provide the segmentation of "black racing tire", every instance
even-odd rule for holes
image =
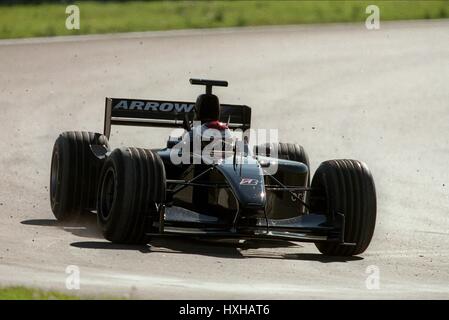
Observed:
[[[58,221],[65,221],[75,219],[88,210],[96,208],[96,195],[98,178],[102,168],[103,160],[94,155],[92,148],[103,149],[105,154],[109,149],[108,139],[103,134],[88,132],[72,131],[60,134],[54,144],[51,163],[50,184],[50,198],[51,208]]]
[[[366,250],[372,238],[374,232],[376,220],[376,193],[375,186],[372,175],[366,164],[362,162],[354,160],[340,159],[342,160],[331,160],[323,162],[316,171],[312,180],[311,208],[312,212],[322,212],[330,217],[335,213],[339,213],[344,214],[346,223],[345,224],[344,241],[347,243],[355,243],[355,246],[328,242],[317,242],[316,246],[321,253],[332,256],[349,256],[361,254]]]
[[[278,150],[278,154],[277,158],[282,159],[294,161],[301,162],[305,164],[309,167],[309,159],[307,154],[305,150],[300,144],[286,143],[279,142],[281,143],[277,143]],[[254,153],[257,155],[261,155],[272,156],[271,151],[275,148],[276,144],[272,143],[266,143],[254,147]]]
[[[120,148],[113,151],[107,158],[101,174],[98,192],[97,209],[97,220],[105,239],[115,243],[126,244],[145,244],[149,238],[145,234],[151,229],[153,221],[158,215],[158,205],[165,202],[166,188],[165,167],[158,154],[150,150],[138,148]]]
[[[308,167],[309,171],[308,180],[308,187],[310,184],[310,168],[309,159],[307,154],[305,150],[302,146],[298,144],[288,143],[281,143],[281,142],[277,144],[277,148],[278,153],[277,158],[282,159],[300,162],[304,163]],[[273,143],[266,143],[254,147],[254,153],[257,155],[262,155],[270,157],[272,156],[271,153],[273,149],[274,149],[276,145]]]

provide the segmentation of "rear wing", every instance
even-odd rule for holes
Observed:
[[[114,98],[106,98],[105,106],[104,135],[109,138],[112,125],[137,126],[162,127],[183,128],[185,121],[193,121],[195,114],[195,103],[191,102],[154,100],[142,100]],[[245,105],[239,105],[221,104],[220,122],[229,122],[229,127],[233,129],[241,129],[244,131],[250,128],[251,122],[251,108]]]

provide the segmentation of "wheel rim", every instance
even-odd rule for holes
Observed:
[[[113,206],[116,194],[115,181],[115,173],[113,168],[108,168],[106,172],[102,183],[100,197],[100,215],[106,220],[109,216]]]
[[[59,183],[59,154],[56,150],[53,154],[52,159],[51,165],[50,186],[50,195],[52,203],[53,205],[56,201],[56,195],[57,187]]]

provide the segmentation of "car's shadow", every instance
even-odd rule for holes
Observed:
[[[160,236],[154,237],[145,245],[127,245],[111,243],[103,239],[102,235],[96,224],[96,218],[94,214],[82,216],[84,218],[68,223],[64,223],[51,219],[41,219],[25,220],[20,223],[26,225],[56,227],[80,237],[103,240],[72,242],[70,246],[83,249],[104,250],[131,250],[143,253],[183,254],[202,255],[222,258],[239,259],[251,258],[274,259],[301,260],[314,261],[325,263],[354,261],[364,259],[361,257],[331,257],[316,253],[290,253],[294,248],[301,249],[302,245],[286,241],[270,240],[248,240],[244,241],[234,240],[230,240],[204,239],[188,237],[168,237]],[[285,248],[288,248],[289,253],[285,253]],[[274,250],[277,248],[281,250]]]
[[[96,215],[89,212],[90,213],[83,214],[83,216],[75,220],[68,222],[61,222],[55,219],[33,219],[21,221],[21,224],[28,225],[36,226],[53,227],[58,228],[71,233],[76,236],[86,238],[104,239],[101,233],[97,226]]]

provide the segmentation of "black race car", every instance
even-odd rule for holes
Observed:
[[[343,159],[323,162],[310,180],[310,169],[307,154],[300,145],[287,143],[268,143],[250,148],[247,135],[240,139],[228,134],[230,129],[239,129],[247,133],[251,123],[251,109],[244,105],[220,104],[217,96],[212,94],[212,86],[228,86],[226,81],[190,79],[191,84],[206,85],[206,93],[199,96],[195,102],[126,99],[106,98],[104,133],[80,132],[64,132],[57,139],[54,146],[51,165],[50,196],[52,211],[58,220],[68,220],[89,211],[97,213],[97,220],[105,238],[113,242],[127,244],[146,243],[152,235],[172,235],[176,234],[206,237],[249,239],[273,239],[314,242],[321,253],[329,255],[358,255],[367,249],[374,231],[376,218],[376,193],[372,176],[366,164],[359,161]],[[108,141],[112,125],[185,128],[183,136],[169,139],[165,148],[151,150],[131,147],[111,150]],[[220,133],[203,138],[210,128]],[[194,146],[198,135],[199,149]]]

